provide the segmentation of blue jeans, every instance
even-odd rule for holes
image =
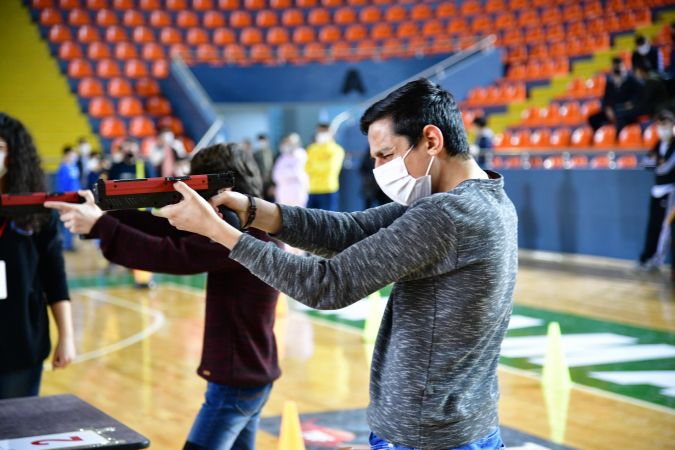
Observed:
[[[43,367],[41,363],[36,366],[26,369],[0,374],[0,399],[4,399],[20,397],[37,396],[39,392]]]
[[[336,191],[335,193],[319,194],[309,194],[307,208],[320,209],[331,211],[338,211],[339,207],[339,195]]]
[[[260,417],[260,413],[269,396],[273,384],[252,388],[237,388],[211,382],[208,383],[204,402],[193,425],[184,449],[232,450],[255,450],[255,437]]]
[[[497,450],[505,447],[501,439],[499,426],[492,433],[485,437],[471,443],[458,447],[446,450]],[[413,449],[392,444],[378,437],[373,433],[371,431],[369,442],[371,446],[371,450],[420,450],[418,449]]]

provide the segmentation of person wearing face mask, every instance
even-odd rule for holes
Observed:
[[[637,105],[640,104],[643,87],[641,83],[630,73],[626,69],[622,58],[616,56],[612,61],[612,69],[606,80],[605,88],[600,111],[589,116],[589,124],[595,131],[604,125],[609,123],[615,125],[617,129],[617,133],[627,124],[635,122],[638,116]]]
[[[635,39],[635,48],[631,56],[631,63],[634,70],[639,65],[646,66],[659,73],[663,73],[664,70],[663,57],[660,50],[656,47],[651,45],[648,39],[642,35],[637,35]]]
[[[670,225],[668,218],[675,205],[675,151],[675,140],[673,136],[673,128],[675,124],[675,117],[670,111],[663,111],[657,115],[657,131],[659,140],[649,154],[654,161],[655,181],[650,193],[649,215],[644,244],[637,266],[638,270],[653,271],[658,271],[663,264],[670,241]]]
[[[40,213],[21,216],[16,218],[0,217],[0,399],[38,395],[43,371],[43,363],[50,353],[49,311],[50,309],[58,329],[58,339],[52,359],[53,368],[66,367],[76,356],[73,331],[71,307],[65,271],[62,243],[58,228],[58,220],[55,214]],[[32,192],[45,192],[47,187],[39,156],[30,133],[19,120],[0,112],[0,194],[14,194]]]
[[[309,195],[307,207],[332,211],[337,211],[339,207],[339,178],[345,155],[344,149],[334,141],[329,125],[325,123],[319,123],[316,129],[315,142],[308,147],[307,152],[308,157],[305,169],[309,177]]]
[[[140,156],[140,150],[138,141],[134,138],[128,137],[121,142],[116,155],[114,155],[114,161],[108,173],[109,180],[119,180],[141,178],[148,178],[156,176],[155,168]]]
[[[69,192],[78,191],[81,186],[81,173],[78,164],[78,156],[74,148],[70,146],[66,146],[63,150],[63,155],[61,163],[56,174],[56,185],[55,187],[57,192]],[[60,225],[63,241],[64,250],[70,252],[75,251],[72,234],[64,226]]]
[[[303,304],[318,309],[339,309],[349,305],[393,283],[372,356],[368,417],[371,449],[496,449],[503,448],[499,429],[497,368],[500,347],[510,319],[517,268],[517,220],[515,208],[505,193],[503,176],[482,170],[469,153],[469,145],[459,109],[452,94],[424,78],[407,83],[368,108],[361,119],[361,129],[368,138],[377,183],[394,202],[361,212],[345,213],[279,205],[232,192],[220,193],[208,202],[183,183],[174,184],[185,199],[154,212],[179,229],[201,234],[231,250],[229,256],[270,285]],[[272,234],[288,244],[315,253],[309,256],[290,254],[231,227],[213,209],[222,204],[237,212],[245,228],[250,226]]]
[[[77,147],[78,161],[78,166],[80,170],[81,176],[81,185],[86,186],[89,176],[89,167],[90,169],[89,159],[92,151],[91,144],[87,141],[86,137],[80,137],[78,141]]]
[[[180,140],[176,138],[170,127],[164,127],[159,130],[158,137],[150,148],[149,153],[149,159],[154,168],[157,173],[164,177],[177,175],[176,170],[177,163],[185,158],[187,154],[184,144]]]
[[[300,137],[297,133],[291,133],[283,139],[280,148],[280,155],[276,161],[272,173],[272,179],[275,185],[275,199],[277,203],[294,206],[306,206],[308,197],[308,192],[309,180],[304,168],[307,160],[307,152],[302,148]]]

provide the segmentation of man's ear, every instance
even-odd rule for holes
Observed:
[[[437,126],[428,124],[423,128],[422,135],[425,139],[427,147],[426,152],[431,156],[437,156],[443,151],[444,147],[444,142],[443,135],[441,131]]]

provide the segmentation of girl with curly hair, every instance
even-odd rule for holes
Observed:
[[[51,350],[49,333],[48,306],[51,310],[58,328],[58,341],[52,360],[53,368],[67,367],[75,355],[71,308],[67,286],[61,239],[58,232],[58,220],[55,214],[41,213],[17,217],[0,217],[0,399],[38,395],[44,362]],[[0,194],[11,194],[46,191],[46,183],[39,156],[30,134],[20,121],[4,113],[0,113]]]

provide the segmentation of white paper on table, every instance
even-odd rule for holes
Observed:
[[[72,449],[93,446],[99,446],[111,444],[109,440],[95,432],[91,430],[83,430],[56,434],[42,435],[4,440],[0,440],[0,450],[18,450],[41,449]]]

